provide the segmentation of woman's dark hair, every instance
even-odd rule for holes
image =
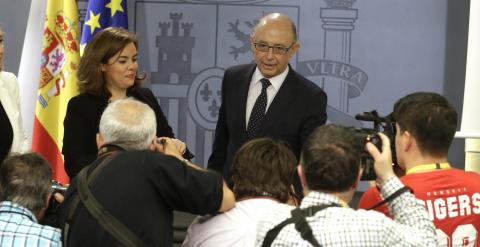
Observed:
[[[109,59],[119,52],[121,52],[128,44],[133,43],[137,49],[138,45],[136,36],[123,28],[109,27],[95,34],[92,40],[87,44],[82,57],[81,58],[77,75],[79,81],[78,85],[80,93],[91,93],[97,95],[103,95],[110,96],[111,94],[107,88],[105,78],[100,66],[103,64],[107,64]],[[133,87],[137,87],[145,77],[145,75],[138,75],[137,73]]]

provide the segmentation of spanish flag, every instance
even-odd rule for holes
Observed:
[[[63,136],[63,121],[69,99],[78,94],[76,74],[80,58],[79,51],[79,27],[78,18],[77,1],[73,0],[48,0],[47,5],[42,45],[39,89],[36,104],[32,141],[32,150],[40,153],[52,164],[53,172],[53,178],[63,183],[68,183],[68,177],[65,172],[61,153]]]

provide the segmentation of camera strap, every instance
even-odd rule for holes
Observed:
[[[63,235],[63,246],[67,246],[70,225],[75,221],[77,209],[80,202],[80,199],[77,192],[77,194],[73,195],[71,200],[72,200],[67,210],[65,223],[64,225],[63,232],[62,237]],[[105,158],[104,159],[92,172],[88,178],[88,184],[91,184],[96,178],[100,172],[117,154],[114,151],[113,153]],[[90,165],[88,165],[81,170],[88,170],[90,167]]]
[[[141,240],[122,223],[107,211],[95,198],[88,187],[96,178],[107,164],[117,156],[119,152],[115,151],[108,154],[108,155],[92,172],[88,178],[87,177],[88,166],[81,171],[77,176],[78,190],[78,194],[72,198],[72,203],[70,208],[67,213],[67,220],[64,229],[64,246],[67,246],[68,240],[69,225],[73,223],[78,206],[81,201],[84,205],[86,209],[97,222],[116,239],[125,246],[146,246]]]
[[[310,217],[314,215],[318,212],[329,207],[341,207],[337,204],[329,204],[327,205],[312,206],[304,209],[296,208],[291,211],[291,217],[283,221],[268,231],[262,243],[262,247],[266,247],[270,246],[281,231],[284,227],[292,223],[295,223],[295,228],[300,234],[303,239],[309,242],[312,246],[319,247],[321,246],[315,238],[312,230],[310,226],[306,220],[306,217]]]
[[[404,186],[393,193],[389,196],[387,197],[383,200],[371,207],[366,210],[372,210],[381,206],[387,203],[388,203],[397,197],[406,192],[410,192],[413,193],[413,191],[410,187],[406,186]]]

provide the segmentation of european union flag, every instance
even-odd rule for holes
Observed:
[[[83,55],[83,49],[93,36],[99,31],[103,29],[111,26],[118,27],[122,27],[128,30],[128,24],[126,0],[90,0],[88,6],[86,14],[85,21],[82,31],[81,42],[81,52]]]

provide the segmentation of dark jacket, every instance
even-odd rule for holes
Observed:
[[[100,169],[89,186],[91,193],[103,208],[119,221],[148,246],[172,246],[173,228],[173,210],[175,210],[204,215],[218,212],[223,198],[223,180],[217,172],[207,172],[190,167],[174,157],[147,150],[137,151],[118,151],[114,154],[102,155],[87,168],[88,174],[92,175],[92,171]],[[65,195],[65,200],[61,206],[60,226],[65,233],[62,237],[67,239],[67,246],[87,246],[91,247],[100,246],[122,246],[115,238],[100,225],[96,219],[91,216],[81,201],[74,210],[75,201],[79,199],[77,190],[78,180],[74,178]],[[116,155],[102,170],[99,166],[107,155]],[[67,221],[70,227],[64,226]],[[70,213],[74,217],[67,217]]]
[[[327,118],[326,112],[327,96],[324,91],[313,83],[290,68],[286,78],[269,107],[257,133],[257,137],[267,137],[281,139],[289,143],[294,153],[298,158],[303,144],[309,133],[319,126],[325,123]],[[247,96],[251,79],[256,67],[253,63],[230,68],[225,72],[222,83],[222,104],[219,111],[219,116],[215,132],[215,136],[212,153],[208,162],[208,168],[216,170],[222,173],[225,179],[229,180],[231,176],[231,165],[233,157],[238,149],[247,141],[245,116]]]
[[[66,114],[64,121],[64,135],[62,153],[64,157],[65,170],[71,179],[84,167],[88,165],[96,159],[97,155],[96,135],[99,131],[99,124],[101,116],[108,103],[109,96],[99,96],[88,93],[84,93],[74,97],[69,101]],[[157,126],[157,137],[174,137],[172,129],[169,125],[156,98],[150,90],[146,88],[142,88],[138,87],[128,91],[127,95],[149,105],[155,111]],[[192,156],[189,152],[187,156]]]

